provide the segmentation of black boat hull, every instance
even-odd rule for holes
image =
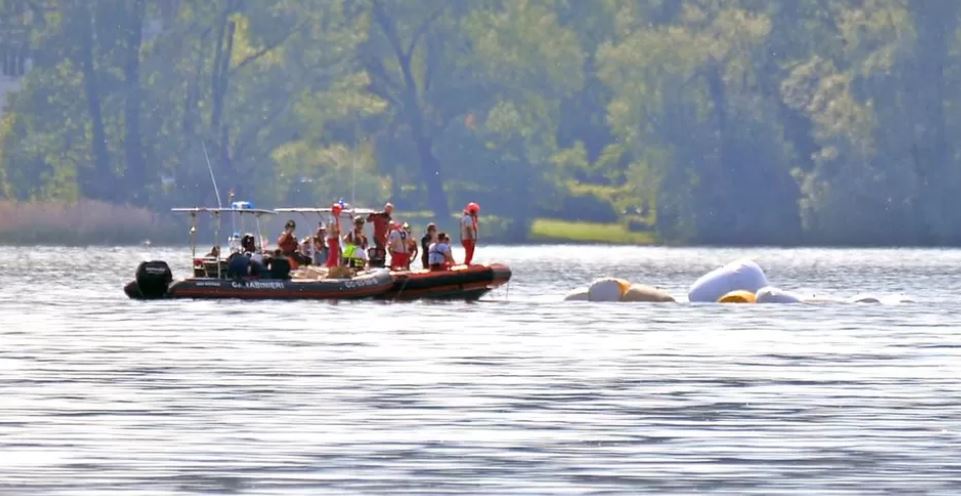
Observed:
[[[271,299],[294,300],[345,300],[369,298],[383,294],[393,287],[394,282],[388,271],[381,270],[349,279],[327,279],[307,281],[272,279],[250,279],[232,280],[212,278],[191,278],[172,283],[162,297],[169,299],[185,298],[196,299]],[[124,290],[129,297],[137,299],[146,299],[135,281],[125,286]]]

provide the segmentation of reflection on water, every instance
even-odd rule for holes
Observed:
[[[731,494],[958,493],[961,486],[961,307],[956,300],[961,264],[961,250],[743,250],[529,246],[484,248],[479,258],[507,261],[515,270],[514,282],[479,303],[129,301],[120,290],[141,258],[166,258],[182,276],[189,268],[186,249],[42,249],[26,254],[10,250],[0,254],[0,395],[0,494],[292,494],[547,494],[726,493]],[[789,289],[840,297],[862,293],[909,296],[918,303],[896,305],[748,306],[562,303],[563,294],[597,276],[612,275],[662,287],[681,298],[694,278],[742,254],[756,257],[773,283]]]

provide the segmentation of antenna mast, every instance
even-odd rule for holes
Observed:
[[[223,208],[219,191],[215,178],[211,163],[209,159],[208,153],[206,148],[205,141],[202,140],[202,144],[203,150],[204,155],[208,169],[215,193],[217,200],[218,208]]]

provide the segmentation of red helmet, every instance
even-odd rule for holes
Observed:
[[[331,209],[334,216],[338,216],[342,211],[342,207],[339,202],[335,202],[334,204],[333,202]]]
[[[465,208],[465,211],[469,213],[470,214],[474,214],[474,215],[478,214],[480,210],[480,206],[477,203],[473,202],[469,202]]]

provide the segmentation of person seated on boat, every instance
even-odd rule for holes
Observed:
[[[249,256],[257,251],[256,246],[255,239],[253,235],[249,233],[245,233],[241,239],[241,251]]]
[[[408,257],[406,270],[410,270],[410,267],[413,260],[416,260],[418,253],[418,243],[413,234],[411,226],[405,222],[402,227],[406,234],[407,249]]]
[[[343,252],[343,257],[345,265],[357,269],[363,269],[366,265],[368,241],[366,236],[363,231],[365,222],[363,217],[358,216],[354,218],[354,229],[344,237],[345,246]]]
[[[445,232],[438,233],[437,242],[432,244],[429,249],[429,262],[431,271],[444,271],[448,270],[454,265],[454,261],[451,250],[449,237]]]
[[[227,275],[228,279],[240,279],[250,275],[250,265],[251,261],[249,256],[242,252],[234,252],[227,258]]]
[[[421,239],[421,256],[423,269],[429,269],[430,265],[429,260],[429,251],[431,245],[437,242],[437,229],[435,223],[428,223],[425,234]]]
[[[257,277],[266,272],[266,261],[263,254],[257,250],[254,236],[248,232],[242,237],[241,242],[242,253],[249,258],[250,265],[249,268],[249,275]]]
[[[269,262],[269,277],[272,279],[290,279],[290,273],[292,268],[289,256],[285,256],[282,250],[278,248],[274,252],[272,257]]]
[[[283,256],[292,256],[297,251],[298,247],[297,238],[295,234],[296,225],[295,221],[291,219],[286,222],[284,230],[277,240],[277,246],[282,252]]]
[[[213,246],[210,251],[205,256],[205,258],[218,258],[220,254],[220,247],[218,246]]]
[[[326,243],[327,234],[325,226],[323,222],[320,222],[313,238],[313,242],[312,261],[314,266],[322,266],[326,264],[328,258],[329,248]]]
[[[304,238],[301,242],[300,247],[298,254],[301,258],[302,262],[299,265],[311,265],[313,261],[313,251],[314,249],[313,236],[309,236]]]
[[[387,242],[391,257],[390,269],[395,270],[407,270],[409,263],[409,249],[407,241],[408,232],[402,228],[404,227],[392,222]]]
[[[284,232],[278,237],[277,246],[282,252],[283,256],[290,257],[291,266],[294,270],[301,264],[307,263],[306,257],[299,252],[299,244],[298,239],[295,233],[296,225],[295,221],[291,219],[286,222]]]
[[[373,239],[375,247],[383,250],[386,248],[392,219],[391,217],[394,207],[390,202],[386,202],[382,211],[369,214],[365,220],[373,225]]]

